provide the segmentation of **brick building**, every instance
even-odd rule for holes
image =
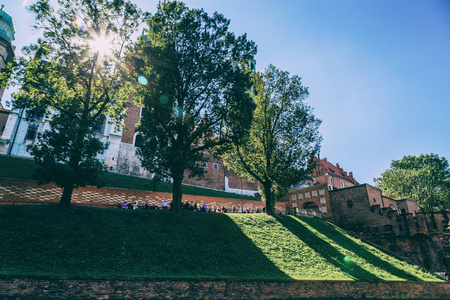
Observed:
[[[349,185],[348,187],[339,188],[331,184],[330,178],[336,178],[336,173],[331,174],[326,170],[319,173],[329,177],[319,183],[315,177],[309,180],[310,186],[303,184],[291,189],[286,200],[286,210],[293,214],[317,216],[336,225],[349,232],[396,254],[439,275],[446,276],[450,275],[450,235],[449,226],[450,212],[420,213],[416,202],[408,199],[397,200],[383,196],[380,190],[368,184]],[[339,181],[346,179],[337,177]],[[350,183],[357,183],[355,180]]]
[[[380,190],[367,184],[330,191],[330,203],[332,214],[330,221],[342,228],[366,240],[374,243],[403,257],[437,274],[449,276],[450,272],[450,239],[449,222],[450,212],[443,212],[421,213],[418,208],[417,203],[408,199],[396,200],[383,196]]]

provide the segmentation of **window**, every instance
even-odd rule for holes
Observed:
[[[317,197],[317,190],[313,190],[312,193],[312,197]]]
[[[327,207],[325,206],[323,207],[321,207],[320,210],[322,213],[327,213]]]
[[[305,195],[306,200],[307,199],[310,198],[310,192],[306,192]]]
[[[348,208],[352,208],[353,206],[353,201],[352,200],[348,200],[347,203]]]
[[[324,197],[320,198],[320,204],[326,204],[326,199],[327,198]]]
[[[145,111],[145,107],[141,107],[140,112],[140,117],[142,117]]]
[[[143,139],[141,135],[137,134],[135,137],[135,139],[134,146],[137,147],[141,147],[143,143]]]
[[[213,169],[218,170],[218,164],[216,163],[213,164]]]
[[[384,225],[383,228],[383,232],[393,232],[393,226],[391,225]]]
[[[344,182],[341,180],[340,182],[341,188],[344,188]]]
[[[298,194],[298,199],[301,200],[303,199],[303,193],[299,193],[301,194]]]
[[[334,181],[332,177],[330,179],[330,184],[333,185],[334,185]]]
[[[325,195],[325,190],[324,189],[320,189],[319,191],[319,195]]]
[[[292,197],[292,201],[296,201],[296,195],[292,195],[291,199]]]
[[[102,134],[103,134],[105,122],[107,120],[103,117],[104,118],[99,118],[98,121],[97,125],[95,126],[97,126],[94,131],[97,133]]]
[[[202,162],[201,165],[201,167],[206,168],[207,168],[207,163],[206,162]]]
[[[38,126],[37,124],[29,124],[29,126],[27,130],[25,140],[34,140],[36,136],[37,132]]]
[[[373,202],[376,202],[376,200],[377,199],[373,198]]]

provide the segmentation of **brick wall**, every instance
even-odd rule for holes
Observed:
[[[290,190],[287,196],[283,197],[288,202],[290,214],[294,214],[296,208],[299,210],[305,209],[305,205],[312,203],[314,203],[317,208],[316,210],[320,211],[324,219],[332,219],[332,213],[330,203],[330,199],[327,182],[322,184],[314,185],[310,187],[305,187],[300,189]]]
[[[430,299],[450,299],[450,283],[428,282],[362,282],[340,281],[305,281],[283,280],[276,281],[264,280],[251,281],[247,280],[171,280],[131,278],[99,279],[36,277],[22,277],[0,276],[0,297],[16,298],[23,297],[37,299],[60,298],[93,299],[146,299],[150,298],[167,299],[258,299],[317,298],[344,298],[411,299],[423,298]]]
[[[128,102],[132,105],[128,108],[127,112],[127,116],[124,120],[124,125],[130,130],[123,130],[122,137],[122,143],[133,144],[134,135],[135,133],[134,129],[136,125],[140,120],[140,118],[141,108],[136,106],[132,100]]]
[[[170,203],[172,200],[172,194],[157,192],[132,190],[113,188],[99,188],[89,186],[74,189],[72,199],[72,204],[109,207],[116,207],[118,203],[138,201],[139,205],[152,204],[161,207],[161,203],[165,200]],[[0,179],[0,203],[5,203],[17,201],[24,201],[30,203],[58,203],[62,193],[62,189],[53,184],[44,185],[38,186],[37,182],[29,181],[23,181],[4,179]],[[198,202],[202,205],[206,203],[210,208],[219,208],[226,207],[230,213],[233,206],[239,208],[242,201],[239,199],[199,196],[193,195],[183,195],[183,201],[189,201]],[[253,211],[260,210],[264,207],[264,203],[260,201],[243,200],[244,207]],[[279,211],[285,211],[285,205],[277,202],[276,207]]]
[[[206,165],[205,169],[207,173],[201,178],[197,176],[193,178],[189,178],[189,172],[187,171],[184,172],[184,176],[183,183],[196,186],[205,187],[220,190],[225,190],[224,179],[225,174],[225,170],[223,164],[218,160],[210,156],[207,156],[209,161],[205,161]],[[217,169],[214,169],[214,165],[216,165]],[[200,164],[203,162],[197,162]]]

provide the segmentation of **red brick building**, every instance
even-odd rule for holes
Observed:
[[[320,156],[315,159],[316,163],[316,166],[311,175],[315,183],[326,183],[331,191],[334,188],[342,188],[351,186],[358,185],[358,182],[354,179],[352,171],[348,173],[342,169],[338,163],[335,165],[327,161],[327,158],[320,159]]]
[[[313,173],[313,177],[302,182],[290,190],[286,202],[286,210],[293,214],[319,217],[336,225],[350,233],[384,248],[439,275],[450,277],[450,232],[449,228],[450,212],[420,213],[417,202],[407,199],[396,200],[382,195],[381,190],[367,184],[360,184],[353,178],[352,173],[345,172],[338,165],[334,166],[325,159],[318,159],[318,164]]]

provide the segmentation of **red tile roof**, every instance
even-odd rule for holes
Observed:
[[[335,165],[327,161],[327,158],[319,159],[321,158],[316,158],[317,165],[313,172],[313,177],[316,177],[324,175],[327,173],[330,175],[338,177],[343,178],[357,185],[359,184],[353,177],[353,176],[352,172],[347,173],[347,171],[345,171],[340,167],[338,163]]]

